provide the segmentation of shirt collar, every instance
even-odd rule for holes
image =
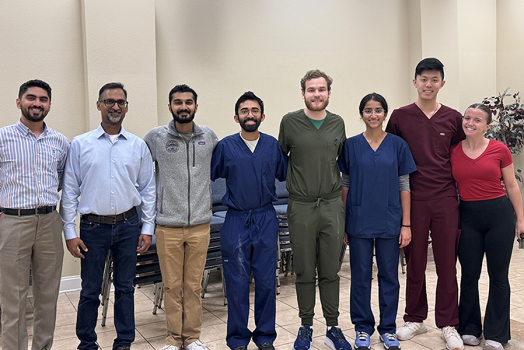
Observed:
[[[103,129],[101,124],[100,123],[97,129],[96,128],[95,134],[96,138],[99,138],[104,135],[104,134],[109,136]],[[129,134],[121,125],[121,129],[118,137],[119,139],[121,135],[123,137],[126,139],[129,139]]]
[[[21,119],[19,119],[17,123],[15,125],[19,132],[23,135],[34,135],[34,134],[26,125],[21,122]],[[40,136],[46,136],[46,135],[48,132],[48,128],[45,122],[44,123],[44,129]]]

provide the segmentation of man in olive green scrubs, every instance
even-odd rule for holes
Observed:
[[[339,305],[339,258],[344,236],[344,209],[341,197],[341,179],[337,158],[341,152],[346,138],[344,121],[341,117],[326,110],[331,92],[332,79],[323,72],[316,70],[308,71],[301,81],[302,93],[306,108],[286,114],[281,121],[279,136],[279,142],[285,154],[289,154],[289,162],[287,178],[287,188],[289,192],[288,219],[296,279],[296,288],[301,325],[294,350],[307,350],[311,347],[315,300],[315,289],[317,274],[323,313],[328,327],[325,342],[333,350],[352,349],[338,327]]]

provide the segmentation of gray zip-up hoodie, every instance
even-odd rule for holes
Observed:
[[[149,147],[155,166],[155,174],[157,187],[156,206],[157,212],[156,223],[160,225],[177,226],[193,225],[210,222],[212,217],[211,205],[210,172],[211,160],[214,148],[219,141],[216,135],[208,126],[199,126],[195,124],[189,144],[186,143],[175,127],[174,119],[168,125],[155,128],[146,134],[144,140]]]

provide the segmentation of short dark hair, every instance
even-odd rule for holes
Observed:
[[[487,123],[488,125],[492,123],[492,116],[493,114],[490,108],[486,105],[482,103],[475,103],[467,107],[467,108],[465,112],[469,109],[478,109],[486,113],[487,117]]]
[[[38,87],[44,89],[47,93],[50,101],[51,99],[51,90],[52,90],[49,84],[41,80],[37,79],[27,81],[20,86],[19,91],[18,98],[21,99],[22,97],[27,91],[30,87]]]
[[[126,100],[127,98],[127,92],[125,89],[123,84],[118,82],[113,82],[103,85],[99,91],[99,101],[101,101],[102,95],[104,91],[112,89],[119,89],[123,90]]]
[[[300,81],[301,87],[302,92],[305,92],[305,85],[307,81],[318,78],[323,78],[326,80],[327,84],[328,91],[332,90],[331,89],[331,85],[333,81],[334,80],[325,73],[317,69],[313,70],[308,71]]]
[[[379,102],[384,110],[385,114],[389,113],[388,112],[388,105],[384,97],[381,95],[377,93],[373,92],[364,96],[359,105],[359,113],[362,117],[365,104],[371,100]]]
[[[415,78],[416,80],[417,76],[421,75],[423,71],[436,70],[440,72],[442,80],[444,80],[444,66],[441,61],[436,58],[425,58],[418,63],[415,69]]]
[[[261,114],[264,114],[264,106],[263,101],[252,92],[251,91],[247,91],[242,95],[240,96],[235,105],[235,115],[238,116],[238,115],[240,104],[246,101],[251,100],[256,101],[259,105],[261,110]]]
[[[197,104],[197,99],[198,95],[197,94],[192,88],[185,84],[179,84],[181,85],[176,85],[169,93],[169,105],[171,102],[172,97],[175,93],[180,92],[184,93],[185,92],[189,92],[193,94],[193,99],[195,104]]]

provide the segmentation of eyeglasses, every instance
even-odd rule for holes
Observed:
[[[259,116],[261,113],[260,109],[256,108],[252,108],[251,110],[247,108],[244,108],[239,111],[239,115],[243,117],[247,117],[251,111],[251,114],[255,117]]]
[[[118,106],[122,108],[127,106],[129,103],[128,101],[122,100],[107,99],[105,100],[99,101],[103,103],[106,107],[110,107],[114,106],[115,103],[119,105]]]
[[[367,115],[372,115],[373,113],[373,112],[377,115],[382,114],[384,111],[384,109],[380,108],[378,108],[374,110],[372,109],[365,109],[364,108],[363,113]]]

